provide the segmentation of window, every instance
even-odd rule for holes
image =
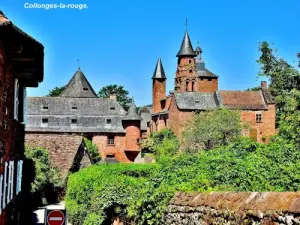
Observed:
[[[84,87],[83,90],[84,91],[88,91],[88,88]]]
[[[189,73],[192,73],[194,71],[191,69],[190,68]]]
[[[114,145],[114,136],[108,136],[107,143],[109,145]]]
[[[23,116],[22,120],[23,118],[23,123],[26,124],[27,122],[27,93],[26,86],[23,86]]]
[[[110,107],[110,110],[115,110],[115,107]]]
[[[77,119],[71,119],[71,122],[72,124],[76,124],[77,123]]]
[[[77,106],[72,106],[72,110],[77,110]]]
[[[257,123],[261,123],[262,121],[262,114],[261,113],[257,113],[256,116],[256,121]]]
[[[42,109],[44,110],[48,110],[48,106],[43,106]]]
[[[193,61],[189,60],[189,64],[190,63]]]
[[[111,124],[111,119],[107,119],[106,122],[107,124]]]
[[[213,79],[209,78],[208,77],[208,81],[211,81]]]
[[[113,154],[108,154],[107,153],[106,158],[115,158],[115,155]]]
[[[186,81],[186,91],[188,91],[188,87],[189,83],[190,82]]]
[[[194,91],[195,85],[194,81],[193,83],[192,81],[192,91]]]
[[[137,144],[140,144],[140,139],[137,139]]]
[[[42,123],[48,123],[48,118],[43,118],[42,121]]]
[[[195,103],[200,103],[200,101],[199,100],[195,100]]]
[[[19,114],[18,116],[19,106],[19,84],[18,79],[15,79],[14,94],[14,119],[17,120],[18,120]]]

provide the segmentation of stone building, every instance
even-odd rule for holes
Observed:
[[[27,183],[28,179],[25,175],[29,172],[25,167],[23,171],[24,151],[24,142],[25,116],[24,109],[27,87],[38,87],[39,83],[43,81],[44,49],[43,45],[24,32],[16,26],[0,11],[0,159],[0,224],[20,224],[18,220],[23,220],[22,222],[27,223],[21,212],[25,203],[28,210],[30,210],[29,204],[25,199],[30,195],[23,190]]]
[[[136,106],[133,100],[127,113],[116,100],[116,95],[112,94],[109,98],[99,98],[95,92],[83,73],[79,67],[78,69],[59,97],[27,97],[28,106],[27,110],[26,141],[29,145],[42,146],[48,149],[52,162],[62,170],[63,174],[67,174],[78,151],[82,138],[86,137],[96,144],[101,154],[101,158],[105,161],[132,162],[140,151],[141,127],[141,118],[136,111]]]
[[[153,133],[166,127],[170,128],[177,134],[181,134],[186,121],[193,113],[205,110],[213,110],[222,107],[241,111],[241,120],[249,123],[251,128],[243,131],[245,135],[249,135],[254,139],[260,142],[266,141],[270,136],[275,134],[275,103],[273,98],[268,90],[266,82],[262,82],[260,90],[256,91],[224,91],[218,89],[218,81],[219,77],[212,72],[206,67],[205,62],[202,56],[202,50],[199,46],[194,50],[191,43],[188,32],[186,31],[179,51],[176,55],[178,59],[177,68],[175,76],[175,84],[174,91],[170,91],[168,95],[166,93],[166,75],[160,58],[158,61],[152,78],[153,90],[151,120],[148,120],[148,126]]]

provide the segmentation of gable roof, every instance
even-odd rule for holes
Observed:
[[[220,93],[222,100],[223,105],[227,108],[232,109],[236,109],[255,110],[263,110],[267,109],[263,96],[261,91],[220,91]]]
[[[77,98],[95,98],[99,97],[97,95],[84,75],[80,68],[78,68],[78,69],[73,76],[62,93],[61,92],[60,97]]]
[[[273,97],[269,89],[267,88],[261,88],[261,90],[267,104],[275,104],[275,100],[274,95]]]
[[[174,93],[175,98],[178,108],[182,110],[210,110],[217,109],[219,105],[217,98],[216,100],[216,95],[213,93],[190,92],[182,92],[180,93]]]

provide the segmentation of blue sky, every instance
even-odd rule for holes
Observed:
[[[92,85],[96,92],[103,86],[111,84],[123,85],[136,100],[137,105],[151,104],[151,94],[152,83],[151,79],[157,59],[161,56],[167,77],[167,91],[173,89],[177,58],[176,58],[185,30],[185,21],[188,17],[188,29],[194,48],[199,40],[207,67],[213,72],[219,76],[219,90],[243,90],[249,87],[257,86],[260,82],[256,78],[258,67],[255,61],[259,56],[258,43],[265,40],[276,45],[281,56],[296,63],[296,52],[300,52],[300,24],[299,20],[300,0],[275,1],[265,0],[238,1],[234,0],[225,1],[221,0],[191,0],[187,1],[169,0],[112,0],[108,1],[97,0],[0,0],[0,7],[9,19],[44,45],[45,49],[45,80],[37,89],[29,89],[29,96],[39,96],[46,95],[49,89],[66,84],[78,68],[76,59],[80,59],[80,67]],[[89,8],[84,10],[66,9],[24,9],[24,2],[35,3],[86,3]]]

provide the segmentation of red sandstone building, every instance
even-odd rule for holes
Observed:
[[[24,109],[27,87],[37,87],[39,83],[43,80],[43,72],[44,50],[43,45],[18,28],[0,11],[0,156],[1,160],[0,165],[0,225],[11,224],[22,224],[26,219],[21,215],[22,207],[26,204],[29,211],[28,216],[30,216],[30,202],[23,202],[27,195],[23,190],[25,176],[21,176],[27,173],[25,168],[22,172],[24,155],[24,130],[25,116]]]
[[[97,145],[103,161],[126,162],[133,162],[140,151],[141,127],[141,118],[136,111],[136,106],[133,100],[127,113],[116,100],[116,96],[112,94],[111,97],[106,99],[98,97],[82,71],[78,69],[59,97],[28,97],[26,136],[26,144],[33,146],[40,146],[44,147],[49,151],[52,163],[60,169],[63,175],[67,175],[73,164],[76,159],[76,154],[81,150],[83,137],[90,139],[93,143]]]
[[[268,90],[266,82],[262,82],[260,91],[223,91],[218,89],[218,81],[219,77],[206,68],[202,55],[202,49],[198,46],[194,52],[188,33],[186,31],[179,51],[176,55],[178,59],[177,68],[175,76],[175,84],[174,91],[171,91],[167,96],[166,91],[166,77],[161,60],[158,60],[152,79],[153,89],[152,106],[143,107],[139,113],[146,121],[143,126],[147,123],[147,128],[144,132],[148,129],[148,133],[158,131],[166,127],[170,128],[177,134],[181,133],[188,118],[196,112],[217,109],[221,107],[241,111],[241,120],[247,122],[251,128],[242,132],[259,142],[263,142],[276,133],[275,128],[275,103]]]

